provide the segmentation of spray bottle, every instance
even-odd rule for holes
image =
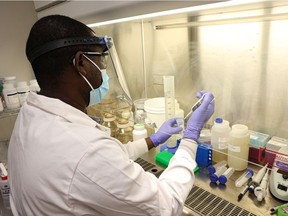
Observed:
[[[9,201],[10,193],[10,187],[8,181],[8,174],[6,169],[4,165],[2,164],[4,163],[0,163],[1,175],[1,183],[0,181],[1,188],[1,192],[3,200],[3,204],[5,208],[10,209],[10,199]]]

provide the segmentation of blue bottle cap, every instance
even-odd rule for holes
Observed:
[[[220,184],[224,184],[222,185],[226,184],[227,180],[226,176],[221,175],[219,178],[219,179]]]
[[[212,183],[216,183],[218,180],[218,176],[214,174],[210,175],[210,180]]]
[[[209,165],[211,166],[208,166],[208,170],[209,174],[214,174],[216,171],[215,167],[213,165]]]
[[[222,123],[223,121],[223,119],[221,118],[216,118],[215,121],[217,123]]]
[[[254,174],[253,170],[249,169],[246,169],[246,173],[247,171],[251,176],[251,178]]]

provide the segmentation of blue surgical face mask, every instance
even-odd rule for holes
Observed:
[[[102,79],[102,84],[96,89],[94,89],[92,85],[90,83],[86,78],[87,77],[83,76],[80,72],[80,74],[90,87],[91,88],[90,95],[90,99],[89,106],[92,105],[96,104],[102,101],[105,96],[109,90],[109,78],[107,74],[106,69],[100,69],[99,66],[90,59],[85,55],[83,54],[84,57],[88,60],[100,71],[101,71]]]

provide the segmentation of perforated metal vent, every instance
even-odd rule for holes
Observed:
[[[197,186],[193,186],[193,187],[188,196],[185,202],[185,206],[200,215],[207,216],[256,216],[255,214],[251,213],[244,209],[231,203],[228,201],[216,196],[216,195],[212,194],[205,190]]]

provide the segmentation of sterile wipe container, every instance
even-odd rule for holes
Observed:
[[[229,122],[220,118],[216,118],[213,125],[211,129],[211,144],[213,148],[212,160],[215,162],[226,161],[227,161],[227,153],[229,137],[229,132],[230,134],[231,129],[229,125]]]
[[[228,154],[228,166],[234,168],[236,172],[237,171],[241,171],[246,169],[248,165],[249,145],[250,136],[248,128],[246,125],[238,124],[232,125],[232,129],[229,135]]]

